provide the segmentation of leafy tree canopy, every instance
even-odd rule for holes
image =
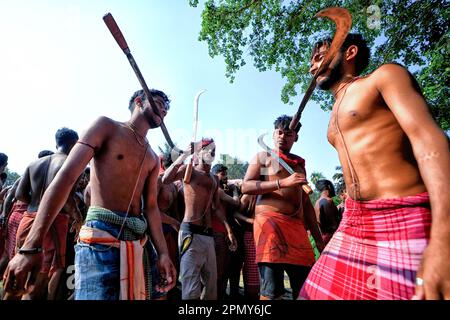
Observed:
[[[281,100],[285,103],[293,103],[292,99],[300,92],[304,92],[310,80],[308,72],[310,55],[312,46],[318,39],[334,34],[334,24],[327,19],[314,18],[315,14],[322,9],[333,6],[346,7],[353,16],[352,32],[357,32],[362,34],[372,49],[372,60],[364,73],[369,73],[382,64],[395,61],[404,65],[415,74],[431,109],[440,126],[445,130],[450,130],[449,90],[448,86],[450,69],[448,56],[450,44],[448,27],[449,23],[449,4],[447,0],[423,0],[419,1],[405,0],[342,0],[338,1],[320,0],[206,0],[202,14],[202,22],[199,40],[207,43],[210,57],[223,56],[226,64],[226,75],[232,83],[238,70],[249,61],[260,71],[271,69],[281,74],[286,81],[281,93]],[[325,110],[331,107],[331,94],[316,90],[312,98]],[[199,0],[189,0],[189,4],[194,7],[198,6]]]
[[[223,164],[224,165],[228,168],[227,172],[228,176],[228,179],[243,179],[249,165],[248,162],[243,162],[237,158],[231,156],[227,154],[221,154],[219,163]]]

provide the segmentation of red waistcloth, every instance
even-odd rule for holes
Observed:
[[[256,250],[256,262],[278,263],[282,263],[307,266],[312,266],[315,261],[314,254],[302,219],[295,217],[290,217],[280,213],[267,211],[255,214],[254,227],[254,235]]]
[[[214,232],[227,234],[227,231],[225,226],[223,222],[220,221],[218,217],[214,214],[213,214],[211,218],[211,226]]]
[[[56,217],[44,239],[43,248],[44,257],[42,266],[40,272],[45,273],[49,273],[50,276],[58,269],[65,267],[66,243],[67,237],[69,218],[68,214],[60,213]],[[16,238],[17,248],[20,248],[23,244],[31,228],[36,216],[36,212],[31,213],[25,212],[18,228]]]
[[[11,260],[15,254],[16,250],[16,236],[19,225],[24,213],[26,212],[28,205],[25,203],[18,200],[14,203],[8,220],[8,224],[6,242],[6,248],[9,260]]]
[[[417,269],[429,240],[431,224],[431,216],[428,193],[424,193],[395,199],[384,199],[368,201],[357,201],[347,198],[343,218],[338,229],[335,233],[311,271],[299,295],[299,299],[339,299],[352,300],[367,299],[388,300],[411,299],[414,293],[414,282]]]

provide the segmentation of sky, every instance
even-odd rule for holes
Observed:
[[[282,114],[294,115],[303,94],[294,98],[294,105],[281,103],[280,95],[284,82],[280,75],[272,71],[258,72],[250,62],[237,73],[233,84],[225,76],[225,64],[222,57],[210,58],[206,42],[197,41],[201,26],[202,0],[197,8],[190,7],[187,0],[167,1],[111,0],[107,1],[29,0],[1,0],[0,5],[0,33],[2,43],[0,53],[0,106],[2,123],[0,127],[0,151],[9,155],[9,170],[22,174],[28,164],[36,159],[40,150],[55,150],[54,134],[60,127],[69,127],[81,134],[98,116],[106,116],[118,121],[129,120],[128,102],[134,91],[141,87],[129,63],[102,20],[103,15],[109,12],[114,16],[149,87],[164,90],[171,100],[171,108],[164,121],[174,142],[182,148],[188,145],[192,136],[193,100],[198,91],[206,89],[199,102],[199,124],[197,137],[214,137],[217,147],[217,154],[229,154],[247,162],[260,150],[256,137],[267,131],[265,142],[272,147],[273,121]],[[336,152],[328,142],[326,137],[329,115],[313,102],[309,102],[302,116],[302,127],[298,141],[290,151],[305,158],[307,172],[320,171],[330,181],[339,162]],[[157,151],[159,146],[163,147],[165,141],[160,129],[149,130],[147,137],[153,149]]]

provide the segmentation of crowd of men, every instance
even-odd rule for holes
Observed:
[[[157,106],[154,110],[142,90],[135,92],[129,103],[131,118],[123,123],[101,116],[79,137],[75,131],[63,127],[56,134],[57,152],[50,154],[44,152],[28,166],[21,178],[2,192],[1,271],[3,275],[4,299],[156,300],[160,299],[209,300],[239,299],[264,300],[281,299],[285,293],[284,276],[288,275],[293,299],[450,299],[450,197],[440,197],[439,191],[448,189],[450,181],[449,139],[433,120],[416,80],[404,67],[396,64],[384,64],[366,76],[360,76],[369,63],[370,51],[361,35],[349,34],[341,49],[328,68],[317,79],[318,88],[331,91],[335,99],[328,128],[328,140],[337,149],[347,190],[338,190],[343,203],[334,205],[335,189],[329,180],[319,180],[316,185],[321,197],[313,204],[301,185],[307,184],[306,160],[290,151],[299,137],[300,124],[290,130],[291,117],[283,115],[273,121],[273,154],[263,151],[255,154],[241,183],[229,183],[225,164],[213,165],[217,146],[211,137],[188,145],[184,152],[156,155],[146,137],[149,130],[159,127],[169,110],[170,101],[164,92],[157,90],[150,91]],[[315,74],[330,45],[330,38],[317,43],[312,50],[310,73]],[[3,181],[8,158],[0,153],[0,167]],[[277,160],[282,159],[295,171],[291,175]],[[244,297],[238,292],[242,273],[244,284]],[[74,282],[68,270],[74,265]],[[314,250],[321,254],[317,261]]]

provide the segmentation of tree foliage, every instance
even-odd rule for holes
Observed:
[[[327,19],[314,18],[315,14],[323,8],[334,6],[346,7],[351,13],[353,18],[352,32],[362,33],[372,50],[372,60],[365,72],[370,72],[383,63],[396,62],[403,64],[415,74],[434,115],[443,130],[450,130],[450,108],[448,86],[450,69],[448,56],[449,50],[449,5],[447,0],[425,0],[421,1],[403,0],[342,0],[338,1],[322,0],[206,0],[202,14],[202,22],[199,40],[207,43],[210,57],[223,56],[226,64],[226,75],[232,83],[238,70],[250,60],[259,71],[276,70],[286,81],[281,93],[281,100],[285,103],[293,103],[292,99],[300,92],[304,92],[310,80],[308,73],[310,54],[313,43],[325,35],[333,35],[335,26]],[[323,109],[330,109],[332,99],[329,93],[316,90],[312,98],[319,103]],[[189,0],[189,4],[194,7],[198,6],[199,0]]]
[[[11,171],[7,168],[6,167],[5,172],[7,175],[7,179],[5,185],[5,186],[9,186],[14,184],[14,183],[20,176],[19,174],[13,171]]]
[[[324,175],[320,172],[315,171],[310,174],[310,180],[314,187],[315,189],[315,186],[318,180],[325,179],[326,179]]]
[[[237,158],[231,156],[227,154],[221,154],[220,157],[219,163],[220,163],[224,165],[228,168],[227,172],[229,180],[230,179],[243,179],[249,165],[248,162],[243,162]]]

